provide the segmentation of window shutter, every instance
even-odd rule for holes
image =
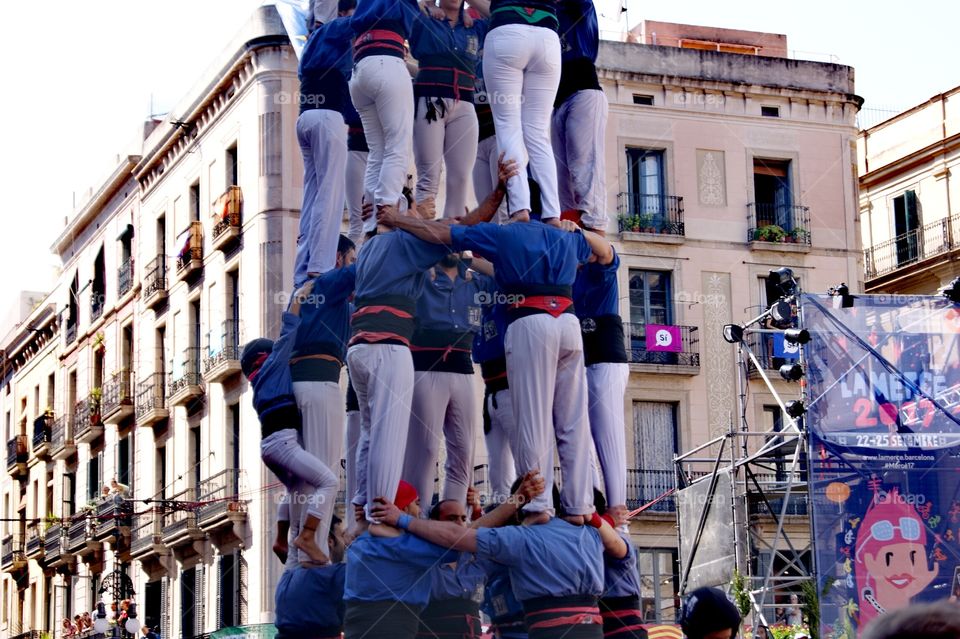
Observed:
[[[203,564],[199,564],[196,569],[196,579],[195,594],[196,606],[195,629],[195,637],[203,634],[206,623],[205,615],[206,611],[206,566]]]
[[[226,569],[225,562],[226,556],[220,555],[218,562],[218,595],[216,599],[217,605],[216,620],[217,618],[217,629],[227,627],[229,624],[225,622],[224,615],[225,610],[224,597],[228,596],[228,591],[225,587],[225,575]]]
[[[916,193],[912,189],[904,192],[904,204],[908,231],[916,229],[919,227],[919,219]]]
[[[241,551],[237,551],[236,558],[238,582],[236,598],[236,621],[237,625],[245,625],[247,621],[247,582],[248,568],[247,563]]]
[[[164,576],[161,580],[161,599],[160,622],[160,635],[165,638],[170,639],[171,635],[170,610],[170,598],[172,595],[169,585],[169,577]]]

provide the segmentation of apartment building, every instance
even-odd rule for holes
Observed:
[[[859,206],[862,218],[866,293],[933,294],[960,274],[956,264],[960,242],[959,211],[960,185],[953,173],[960,164],[960,87],[956,87],[859,133],[858,141]]]
[[[278,489],[258,458],[259,425],[239,370],[239,346],[255,336],[276,334],[292,271],[303,169],[295,137],[297,62],[275,8],[259,8],[198,84],[164,120],[149,122],[133,153],[125,155],[53,244],[64,263],[58,286],[21,330],[3,343],[8,356],[0,400],[14,456],[2,484],[4,524],[1,632],[59,631],[60,619],[90,610],[101,599],[136,597],[141,620],[167,637],[201,637],[221,627],[272,622],[273,592],[281,565],[270,554]],[[719,333],[723,324],[751,318],[774,298],[762,278],[772,267],[791,266],[805,289],[818,292],[843,281],[860,291],[863,276],[855,178],[855,117],[859,104],[849,67],[788,59],[786,37],[656,24],[661,43],[603,42],[597,67],[611,107],[606,136],[608,209],[616,214],[608,234],[621,254],[621,313],[627,323],[631,373],[625,407],[631,508],[656,500],[675,486],[673,456],[724,431],[737,421],[735,352]],[[675,503],[668,497],[647,508],[630,526],[639,556],[647,621],[673,622],[678,581]],[[750,379],[748,418],[760,427],[775,428],[782,420],[772,396],[753,374]],[[771,338],[754,342],[768,372],[780,366]],[[788,526],[802,531],[806,504],[798,502]],[[474,480],[484,490],[485,467],[480,444]],[[124,486],[120,500],[101,492],[114,478]],[[658,331],[669,335],[673,344],[660,350],[650,339]],[[769,551],[757,548],[757,568],[772,560]]]

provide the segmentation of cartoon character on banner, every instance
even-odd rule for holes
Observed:
[[[911,603],[912,598],[924,591],[939,575],[939,561],[928,561],[926,525],[913,505],[906,503],[894,488],[886,494],[877,493],[866,513],[857,533],[854,557],[854,567],[859,605],[858,627],[864,628],[876,617],[886,612],[905,607]]]

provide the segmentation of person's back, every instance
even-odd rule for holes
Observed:
[[[925,605],[914,605],[882,615],[866,627],[865,632],[861,635],[862,639],[957,639],[960,635],[960,605],[951,601],[941,601],[937,603]]]

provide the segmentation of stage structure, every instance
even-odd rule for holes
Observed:
[[[801,592],[803,582],[811,582],[811,530],[805,517],[810,493],[807,478],[807,444],[803,422],[804,407],[801,383],[804,367],[801,345],[811,338],[803,326],[798,302],[802,296],[790,269],[771,271],[768,281],[782,293],[780,298],[760,315],[741,325],[725,325],[723,335],[732,346],[737,362],[738,415],[732,416],[727,432],[676,457],[680,558],[680,593],[704,586],[728,587],[735,569],[746,578],[754,616],[754,624],[773,625],[774,592]],[[754,376],[761,378],[780,409],[782,421],[768,429],[758,428],[748,411],[749,378]],[[782,396],[772,382],[765,362],[771,357],[780,364],[779,375],[797,384],[791,396]]]
[[[788,268],[769,275],[784,295],[764,313],[742,325],[726,325],[723,336],[737,347],[739,410],[727,433],[677,457],[682,592],[704,585],[728,585],[735,568],[747,577],[754,624],[771,625],[773,607],[800,608],[816,636],[826,639],[854,639],[876,616],[917,602],[960,598],[960,308],[960,279],[945,289],[942,296],[851,296],[843,284],[826,295],[801,294]],[[750,374],[761,377],[785,416],[781,428],[757,429],[745,411]],[[794,398],[780,396],[759,359],[771,353],[781,361],[779,376],[798,383]],[[786,594],[798,594],[798,604],[790,604]]]

